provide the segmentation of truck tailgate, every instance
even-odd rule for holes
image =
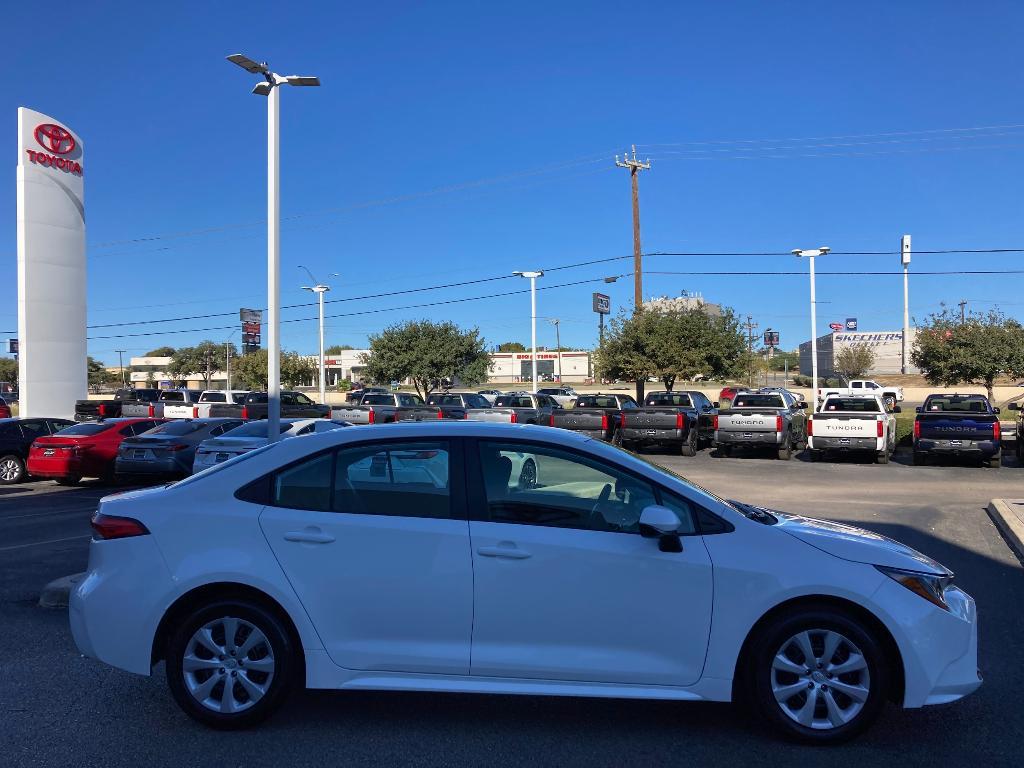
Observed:
[[[511,408],[492,408],[486,409],[483,408],[479,409],[468,409],[465,417],[469,420],[494,423],[514,423],[515,410]]]
[[[192,404],[172,403],[163,404],[163,417],[173,419],[193,418],[196,415],[195,406]]]
[[[862,438],[877,438],[877,423],[880,418],[878,414],[869,413],[857,414],[825,414],[821,412],[812,415],[814,437]]]
[[[331,409],[331,418],[335,420],[341,420],[350,422],[352,424],[364,424],[377,423],[377,414],[374,413],[372,406],[344,406]],[[389,412],[388,418],[390,421],[391,415]]]
[[[947,413],[937,414],[922,413],[917,415],[917,420],[920,426],[919,437],[928,440],[962,440],[983,441],[992,440],[998,417],[994,415],[962,416]]]
[[[574,408],[568,410],[554,411],[550,420],[551,426],[572,430],[596,430],[607,429],[610,423],[617,418],[617,414],[599,410]]]
[[[685,428],[688,420],[685,414],[678,407],[668,406],[666,407],[646,407],[642,409],[623,412],[623,428],[627,430],[637,429],[642,430],[650,429],[657,430],[672,430]],[[683,416],[681,424],[678,416]]]
[[[748,411],[743,409],[732,409],[718,413],[718,430],[729,432],[778,432],[778,415],[777,411],[752,409]]]

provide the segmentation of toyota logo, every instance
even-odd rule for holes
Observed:
[[[43,148],[60,155],[64,155],[73,151],[76,146],[76,141],[70,132],[61,126],[54,124],[40,124],[34,131],[35,139]]]

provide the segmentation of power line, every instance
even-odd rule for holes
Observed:
[[[807,276],[806,271],[648,271],[647,274],[668,275],[698,276]],[[941,275],[991,275],[1024,274],[1024,270],[940,270],[928,271],[916,270],[912,273],[916,276]],[[815,271],[818,276],[882,276],[903,275],[902,271]]]

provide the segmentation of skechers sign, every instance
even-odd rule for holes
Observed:
[[[50,123],[44,123],[37,126],[34,131],[34,137],[37,143],[47,151],[43,152],[25,149],[30,161],[34,163],[79,175],[83,174],[82,164],[75,160],[63,156],[73,153],[77,146],[75,139],[69,131],[61,126]]]

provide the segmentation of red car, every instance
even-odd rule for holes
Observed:
[[[727,386],[722,388],[719,395],[718,400],[722,408],[727,408],[739,393],[749,391],[748,387],[740,386]]]
[[[112,480],[114,476],[116,458],[120,444],[124,439],[147,431],[165,420],[148,418],[117,418],[94,422],[80,423],[62,430],[54,435],[37,438],[30,447],[27,466],[29,474],[37,477],[54,479],[59,485],[76,485],[84,477],[95,477]]]
[[[0,418],[10,418],[13,416],[12,411],[10,407],[2,397],[0,397]]]

